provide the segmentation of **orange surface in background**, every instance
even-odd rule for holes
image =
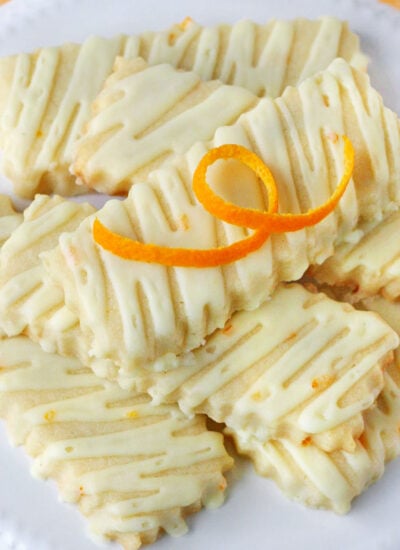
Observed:
[[[0,0],[0,5],[4,4],[10,0]]]
[[[400,0],[378,0],[382,3],[384,3],[390,5],[395,8],[400,9]]]

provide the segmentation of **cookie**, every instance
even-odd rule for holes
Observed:
[[[0,79],[2,84],[0,92],[0,143],[3,150],[3,171],[13,183],[16,194],[32,199],[35,193],[56,193],[67,195],[83,192],[84,188],[75,185],[75,179],[69,172],[74,145],[90,115],[90,106],[110,73],[116,55],[132,58],[141,56],[151,64],[169,63],[176,67],[194,71],[205,80],[215,79],[245,87],[259,95],[277,96],[289,84],[294,84],[324,68],[337,56],[341,56],[357,68],[366,69],[366,58],[360,53],[358,37],[351,33],[347,24],[333,18],[322,18],[315,21],[300,19],[289,21],[272,21],[262,26],[245,20],[231,26],[202,27],[190,20],[159,33],[146,32],[136,36],[120,36],[110,39],[91,37],[81,45],[65,44],[57,48],[43,48],[31,54],[21,54],[0,59]]]
[[[8,196],[0,194],[0,249],[4,243],[10,236],[15,229],[19,226],[22,221],[22,214],[16,212],[10,199]],[[5,334],[0,324],[0,337]]]
[[[396,300],[400,295],[400,248],[398,242],[398,236],[400,229],[400,213],[397,211],[377,225],[372,227],[354,243],[344,243],[338,247],[333,256],[329,258],[320,266],[313,269],[311,274],[319,282],[342,288],[344,296],[350,301],[355,302],[380,293],[390,300]]]
[[[174,406],[152,406],[147,396],[125,391],[112,384],[103,382],[76,361],[45,353],[35,344],[25,337],[0,340],[0,414],[6,421],[10,437],[15,444],[24,445],[26,451],[34,460],[32,469],[34,476],[55,479],[62,500],[78,504],[81,513],[86,517],[92,536],[118,541],[125,549],[137,549],[144,543],[153,542],[163,530],[174,536],[182,534],[188,530],[183,516],[200,509],[202,505],[213,507],[222,504],[226,485],[223,472],[232,466],[232,460],[226,453],[221,434],[207,430],[204,417],[198,416],[188,419]]]
[[[396,115],[383,106],[381,98],[370,86],[367,76],[353,69],[344,60],[336,60],[327,71],[305,81],[297,88],[288,88],[278,100],[262,99],[255,109],[241,116],[235,125],[219,129],[211,143],[197,144],[185,155],[176,157],[169,166],[152,172],[146,181],[133,186],[127,199],[121,201],[111,200],[93,216],[86,219],[75,232],[62,235],[57,249],[42,255],[47,272],[64,291],[66,304],[79,318],[84,334],[90,334],[87,343],[88,353],[99,359],[110,358],[120,370],[121,377],[128,378],[132,369],[154,362],[158,368],[167,368],[176,356],[198,347],[207,335],[224,326],[234,311],[256,308],[271,295],[279,282],[298,280],[310,265],[321,263],[334,252],[335,246],[387,215],[400,200],[399,171],[390,159],[400,152],[400,127]],[[192,190],[192,173],[206,150],[224,143],[239,143],[255,151],[269,166],[277,180],[281,210],[292,212],[306,211],[326,201],[331,195],[343,173],[343,145],[338,136],[346,131],[355,147],[355,167],[352,181],[338,207],[330,216],[316,226],[292,233],[271,236],[259,250],[232,264],[213,268],[178,268],[123,259],[101,248],[93,241],[92,227],[95,216],[109,229],[127,237],[171,247],[211,248],[232,243],[249,235],[247,230],[221,222],[204,210],[194,198]],[[209,179],[219,193],[230,200],[260,209],[266,209],[265,194],[254,174],[236,161],[216,165]]]
[[[64,231],[71,231],[77,228],[81,221],[94,212],[94,208],[87,203],[80,204],[65,200],[58,196],[37,195],[35,199],[23,213],[23,221],[4,245],[0,253],[0,327],[9,336],[18,335],[25,331],[30,335],[39,338],[46,329],[46,322],[54,323],[58,320],[58,330],[62,332],[62,320],[64,309],[64,296],[62,290],[53,285],[49,288],[44,285],[44,272],[39,259],[40,253],[57,245],[59,235]],[[73,315],[65,312],[64,323],[68,327],[79,327],[79,323]]]
[[[322,17],[316,20],[309,20],[302,18],[290,20],[272,20],[263,25],[246,20],[237,22],[233,25],[223,24],[212,27],[202,27],[189,18],[174,26],[169,31],[162,33],[148,33],[143,36],[143,45],[135,50],[136,55],[142,56],[152,64],[165,62],[185,70],[193,70],[204,80],[218,79],[227,84],[242,86],[259,96],[279,97],[287,86],[296,86],[304,79],[327,67],[337,57],[343,58],[356,68],[365,71],[368,60],[361,51],[358,37],[350,31],[347,23],[332,17]]]
[[[144,181],[152,170],[169,163],[174,153],[185,153],[195,142],[210,140],[218,128],[227,124],[233,124],[239,116],[255,106],[256,96],[237,86],[225,86],[217,82],[200,82],[200,77],[193,73],[174,70],[171,65],[147,66],[139,60],[128,60],[118,57],[113,73],[106,82],[102,91],[93,103],[92,116],[85,128],[83,136],[77,143],[72,170],[79,180],[89,187],[108,194],[122,194],[127,192],[134,183]],[[246,67],[255,71],[254,63],[244,50],[242,42],[240,62],[228,66],[221,73],[228,75],[237,67],[237,72],[244,74]],[[330,33],[333,40],[333,27],[338,28],[338,23],[326,18],[325,40]],[[281,31],[285,37],[290,28],[295,28],[292,21],[276,27],[286,27],[286,32]],[[299,25],[304,26],[305,34],[312,29],[307,20],[300,20]],[[307,52],[307,47],[299,48],[299,44],[294,44],[294,58],[298,50],[301,54]],[[304,68],[300,81],[316,72]],[[246,34],[251,28],[248,22],[241,25],[241,33]],[[276,74],[279,67],[275,59],[273,71],[266,70],[265,75]],[[238,82],[254,91],[253,84],[242,83],[240,75]],[[227,46],[227,59],[235,50]],[[252,43],[249,36],[245,45]],[[276,28],[271,35],[271,41],[274,33],[279,32]],[[291,75],[291,66],[286,69]],[[298,84],[295,78],[290,83]],[[300,64],[300,58],[293,62]],[[240,36],[236,31],[231,35]],[[321,64],[323,70],[327,65]]]
[[[227,326],[210,337],[203,347],[182,358],[180,365],[168,372],[156,373],[147,368],[135,369],[132,389],[149,392],[157,403],[178,403],[181,409],[190,416],[195,412],[205,413],[217,422],[223,422],[240,430],[249,430],[261,441],[284,435],[297,443],[308,437],[325,449],[341,448],[354,449],[354,439],[363,429],[361,412],[373,403],[382,386],[382,368],[390,358],[390,351],[398,344],[395,335],[373,315],[355,311],[350,306],[337,303],[321,294],[314,294],[297,285],[289,286],[281,285],[270,301],[253,311],[235,314]],[[46,277],[39,256],[47,246],[51,248],[61,232],[76,223],[92,209],[86,205],[78,205],[57,197],[38,196],[24,214],[24,221],[8,241],[0,255],[0,324],[9,335],[26,334],[48,351],[56,351],[64,355],[74,355],[101,376],[109,376],[113,369],[109,361],[96,361],[84,352],[85,335],[80,328],[79,319],[64,305],[62,291]],[[291,310],[291,319],[282,324],[282,312]],[[41,238],[37,238],[36,228],[40,228]],[[21,242],[25,247],[25,255],[21,248]]]
[[[22,221],[22,214],[18,213],[14,208],[11,201],[9,196],[0,194],[0,248]]]
[[[273,479],[287,497],[309,507],[331,509],[338,513],[346,513],[350,508],[352,500],[382,476],[386,462],[398,456],[400,452],[400,441],[398,430],[400,419],[400,412],[399,408],[400,396],[399,386],[393,380],[389,374],[385,374],[385,389],[381,397],[391,404],[388,412],[378,406],[364,414],[365,430],[351,453],[344,451],[326,452],[311,442],[306,441],[304,445],[297,445],[286,439],[279,439],[263,444],[253,439],[229,431],[235,441],[239,452],[251,458],[259,475]]]
[[[257,102],[257,96],[241,87],[225,85],[218,81],[202,81],[196,73],[178,70],[167,64],[149,66],[140,58],[132,60],[117,58],[113,73],[106,82],[105,87],[95,101],[92,108],[92,117],[86,126],[83,136],[77,143],[72,170],[79,180],[89,187],[108,194],[125,194],[135,182],[146,180],[151,171],[169,163],[175,153],[185,154],[195,142],[211,140],[219,127],[234,123],[241,114],[251,109]]]
[[[97,38],[90,38],[81,46],[74,44],[66,44],[58,48],[44,48],[32,54],[22,54],[0,60],[0,77],[3,85],[2,100],[3,109],[0,122],[1,144],[3,155],[2,163],[4,174],[13,182],[15,193],[25,198],[33,198],[36,193],[48,193],[53,192],[67,195],[84,192],[84,188],[75,185],[75,179],[68,171],[70,160],[70,150],[88,116],[90,103],[110,71],[115,57],[119,50],[120,38],[109,40]]]
[[[252,459],[259,474],[274,480],[286,496],[307,506],[331,509],[339,513],[347,512],[353,499],[384,474],[385,464],[400,455],[400,348],[395,350],[395,360],[387,366],[384,372],[384,387],[375,404],[364,413],[365,430],[360,437],[353,452],[339,451],[328,453],[319,448],[308,438],[300,446],[284,438],[274,440],[264,445],[254,439],[229,430],[235,441],[239,451]],[[367,304],[372,309],[379,312],[388,323],[399,333],[400,325],[399,304],[391,303],[378,296]]]
[[[167,372],[141,377],[142,389],[150,393],[155,402],[176,402],[185,413],[201,412],[241,434],[250,434],[261,442],[283,437],[297,444],[307,440],[325,450],[344,449],[350,452],[355,450],[355,441],[365,428],[360,414],[374,403],[383,386],[382,370],[392,359],[392,350],[398,346],[398,338],[394,331],[376,315],[355,310],[349,305],[336,302],[321,294],[312,293],[297,284],[279,286],[271,299],[254,311],[236,313],[225,328],[216,332],[180,366]]]

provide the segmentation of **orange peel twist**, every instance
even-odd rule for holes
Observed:
[[[109,230],[96,218],[93,225],[93,237],[96,243],[106,250],[124,259],[180,267],[214,267],[237,261],[261,247],[272,233],[278,233],[296,231],[317,224],[332,212],[343,195],[351,178],[354,167],[354,151],[351,142],[347,136],[342,136],[344,144],[344,173],[334,192],[328,200],[318,207],[301,214],[278,213],[278,193],[276,183],[269,169],[256,154],[239,145],[229,144],[212,149],[206,153],[197,166],[193,178],[193,190],[198,200],[207,211],[222,221],[255,230],[252,235],[230,245],[208,249],[172,248],[149,243],[144,243],[120,235]],[[264,211],[238,206],[221,198],[207,185],[207,169],[218,159],[237,159],[253,170],[266,187],[268,198],[268,209]]]

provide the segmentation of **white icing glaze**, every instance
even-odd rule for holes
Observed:
[[[389,159],[393,153],[390,148],[399,143],[399,125],[395,115],[384,108],[378,95],[369,85],[367,77],[354,71],[342,60],[336,60],[328,70],[305,82],[298,89],[290,88],[277,100],[262,99],[254,109],[241,117],[235,125],[218,131],[213,142],[195,145],[185,156],[177,156],[174,165],[152,172],[145,183],[136,184],[125,201],[111,201],[96,214],[107,227],[121,234],[167,246],[212,247],[232,242],[246,235],[246,231],[220,222],[208,214],[191,196],[191,171],[206,149],[225,140],[242,143],[246,140],[271,168],[279,187],[282,211],[304,211],[328,199],[341,176],[343,168],[343,149],[338,135],[345,130],[354,143],[356,154],[356,167],[353,180],[345,194],[342,206],[317,226],[289,235],[274,235],[260,250],[229,266],[211,269],[173,268],[124,260],[94,245],[91,228],[93,218],[88,218],[75,233],[61,236],[58,250],[44,255],[48,272],[65,291],[66,303],[79,317],[83,329],[88,338],[88,354],[100,359],[114,360],[125,380],[134,368],[165,357],[168,364],[171,355],[197,348],[207,334],[222,326],[235,310],[255,308],[270,296],[279,281],[298,280],[310,264],[320,263],[333,253],[334,247],[355,231],[362,231],[364,223],[376,222],[388,214],[399,201],[399,188],[393,184],[400,176]],[[253,178],[223,165],[210,175],[211,183],[225,190],[241,188],[241,183],[246,182],[246,201],[259,208],[266,207],[260,189]],[[382,115],[393,120],[390,132],[383,141]],[[390,144],[378,159],[369,151],[382,150],[383,142]],[[189,220],[188,226],[182,225],[182,215]],[[357,158],[369,159],[358,165]]]
[[[22,221],[22,215],[15,211],[10,199],[8,196],[0,194],[0,248],[4,243],[10,236],[20,224]],[[4,329],[0,324],[0,338],[4,333]]]
[[[8,336],[18,335],[26,329],[30,335],[40,339],[46,338],[48,331],[46,325],[57,315],[59,327],[71,328],[79,324],[78,318],[70,312],[65,311],[63,291],[53,284],[47,285],[44,280],[45,274],[39,258],[40,253],[55,246],[61,232],[75,229],[84,218],[95,210],[89,205],[73,203],[56,196],[52,198],[39,194],[24,213],[24,221],[13,233],[1,250],[0,257],[0,326]],[[62,323],[61,316],[65,319]]]
[[[260,474],[274,479],[287,496],[309,506],[321,508],[329,508],[339,513],[348,512],[352,500],[383,474],[385,463],[400,454],[400,356],[398,347],[394,363],[384,373],[384,388],[375,405],[364,413],[365,429],[353,452],[337,451],[333,453],[324,452],[310,442],[306,445],[296,445],[286,439],[279,439],[263,444],[257,441],[248,433],[243,434],[230,430],[240,451],[252,458]],[[379,297],[367,302],[366,306],[379,313],[399,332],[400,309],[398,304],[388,302]]]
[[[391,216],[372,228],[355,243],[344,243],[337,249],[332,257],[325,261],[323,265],[313,271],[317,281],[340,286],[349,286],[352,300],[356,301],[363,298],[374,295],[380,292],[390,299],[395,300],[400,296],[400,248],[398,236],[400,229],[400,212],[395,212]]]
[[[180,358],[173,372],[152,375],[149,370],[135,369],[134,383],[143,390],[149,391],[156,402],[177,402],[188,415],[195,411],[206,412],[214,419],[241,430],[252,429],[256,437],[265,440],[283,432],[298,441],[310,434],[320,434],[350,421],[372,403],[380,389],[380,364],[386,353],[398,343],[388,329],[373,316],[355,312],[322,296],[316,297],[299,286],[287,287],[281,286],[270,301],[254,311],[234,315],[230,330],[220,332],[211,337],[203,348]],[[4,285],[0,292],[0,303],[3,307],[1,324],[8,334],[19,334],[23,330],[48,350],[78,355],[97,372],[104,376],[108,375],[108,363],[94,361],[84,353],[85,336],[79,329],[79,320],[64,304],[61,290],[46,279],[39,258],[39,253],[54,244],[72,216],[79,218],[87,213],[87,207],[55,198],[38,196],[26,212],[24,222],[9,240],[0,257],[0,275]],[[361,380],[370,376],[377,386],[372,389],[368,386],[358,391],[357,398],[345,406],[339,405],[342,398]],[[229,384],[243,378],[243,384],[232,405],[232,392],[224,390]],[[291,321],[281,322],[282,312],[291,309]],[[259,369],[249,382],[244,381],[257,364]],[[22,255],[21,243],[26,243],[29,261]],[[159,318],[161,325],[169,320],[162,317],[161,303]],[[354,429],[349,425],[348,434]]]
[[[0,246],[2,246],[6,240],[10,237],[11,233],[17,228],[22,221],[22,214],[18,213],[15,211],[10,199],[8,196],[0,194]]]
[[[132,543],[143,534],[155,539],[160,528],[174,535],[181,534],[187,529],[181,515],[185,508],[202,503],[211,506],[221,505],[226,484],[221,472],[231,466],[231,460],[224,450],[222,435],[207,430],[203,419],[199,417],[189,420],[173,405],[154,407],[146,396],[125,391],[99,379],[77,361],[47,354],[26,337],[0,340],[1,369],[0,374],[0,413],[6,417],[10,433],[16,443],[25,445],[27,450],[34,458],[33,473],[41,477],[53,477],[58,481],[61,497],[71,502],[77,502],[88,519],[90,528],[95,535],[119,539],[123,534],[129,535]],[[100,460],[95,467],[91,467],[94,460]]]
[[[281,285],[270,300],[254,311],[237,313],[232,317],[228,328],[212,335],[203,347],[193,352],[182,365],[166,373],[142,376],[142,387],[152,395],[155,402],[176,401],[185,413],[204,412],[214,420],[222,422],[239,433],[246,433],[262,441],[284,436],[298,442],[311,435],[321,434],[344,425],[373,404],[382,387],[383,382],[381,368],[387,353],[398,345],[397,335],[375,315],[355,311],[349,306],[337,303],[321,294],[313,295],[299,285]],[[330,442],[329,435],[324,441],[318,440],[320,445],[335,447],[335,438]],[[290,315],[282,317],[284,311],[290,311]]]
[[[361,70],[365,70],[367,59],[360,53],[358,38],[349,31],[347,24],[331,17],[324,17],[314,21],[299,18],[291,21],[272,20],[265,25],[259,25],[249,21],[240,21],[232,26],[220,25],[212,28],[203,27],[193,22],[174,26],[168,33],[148,33],[143,38],[147,46],[144,50],[130,48],[130,53],[140,55],[148,52],[148,59],[151,64],[166,62],[178,67],[197,72],[204,81],[217,78],[226,83],[242,86],[258,95],[279,96],[287,85],[295,85],[308,76],[327,67],[332,60],[338,56],[342,57]]]
[[[146,33],[133,37],[120,36],[112,39],[93,37],[86,40],[82,46],[67,44],[59,48],[44,48],[33,54],[22,54],[0,61],[0,77],[7,90],[2,91],[0,130],[4,154],[3,166],[7,176],[14,181],[16,192],[31,199],[37,191],[51,191],[67,194],[79,192],[68,170],[71,161],[74,143],[90,115],[89,106],[99,92],[116,56],[134,57],[142,56],[152,64],[169,63],[179,68],[194,70],[204,79],[219,78],[225,83],[243,86],[258,95],[278,96],[287,85],[295,85],[304,77],[326,67],[337,55],[342,57],[358,68],[365,69],[367,59],[360,53],[358,38],[349,31],[347,24],[332,18],[323,18],[315,21],[299,19],[288,22],[272,21],[265,26],[243,21],[231,26],[224,25],[213,28],[203,28],[195,23],[181,24],[160,33]]]
[[[135,181],[139,181],[156,165],[168,164],[173,153],[184,153],[198,140],[206,141],[212,138],[217,128],[235,122],[240,115],[250,109],[258,99],[242,87],[223,85],[217,82],[204,82],[194,73],[175,70],[172,66],[164,64],[149,67],[136,61],[119,59],[114,73],[94,104],[94,115],[87,125],[83,138],[77,143],[73,171],[82,181],[102,192],[121,193],[128,190]]]

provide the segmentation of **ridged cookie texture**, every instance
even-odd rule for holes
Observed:
[[[0,248],[11,234],[19,225],[22,221],[23,217],[21,213],[19,213],[15,210],[13,205],[9,196],[0,194]]]
[[[132,60],[117,58],[114,71],[107,81],[104,88],[93,104],[92,117],[86,126],[83,136],[77,143],[72,170],[81,182],[98,191],[111,194],[126,193],[135,182],[145,180],[151,171],[169,163],[174,153],[185,154],[196,141],[210,141],[218,128],[236,122],[240,115],[255,106],[258,97],[240,86],[224,85],[218,81],[202,81],[196,73],[178,70],[167,64],[149,66],[140,58]]]
[[[246,87],[255,94],[276,97],[289,84],[293,85],[327,66],[337,55],[344,58],[357,68],[366,69],[366,58],[360,53],[358,37],[351,33],[347,24],[333,18],[322,18],[315,21],[300,19],[289,21],[271,21],[264,26],[244,20],[232,26],[220,25],[213,28],[203,27],[189,20],[161,33],[146,32],[136,36],[120,36],[110,39],[91,37],[81,45],[67,44],[57,48],[43,48],[32,54],[22,54],[0,59],[0,79],[2,83],[0,94],[0,139],[3,152],[3,171],[14,183],[16,194],[32,199],[35,193],[55,192],[65,195],[77,193],[85,190],[75,185],[75,179],[69,172],[74,145],[90,115],[90,106],[110,73],[116,56],[131,58],[141,56],[151,64],[169,63],[176,67],[194,71],[204,80],[219,79],[225,83]]]
[[[1,247],[23,220],[23,216],[15,210],[9,196],[0,194],[0,247]],[[2,326],[0,324],[0,337],[5,334]]]
[[[165,62],[186,70],[193,70],[204,80],[218,79],[227,84],[242,86],[259,96],[278,97],[288,85],[296,85],[306,78],[327,67],[331,61],[337,57],[341,57],[360,70],[366,70],[368,58],[360,52],[359,38],[349,30],[348,24],[332,17],[322,17],[316,20],[309,20],[302,18],[290,20],[272,20],[263,25],[246,20],[231,25],[225,24],[210,27],[203,27],[188,18],[165,33],[148,33],[144,36],[142,48],[137,48],[136,55],[142,56],[152,64]]]
[[[174,153],[184,153],[196,142],[211,139],[218,127],[233,124],[240,115],[255,106],[257,99],[255,95],[238,86],[228,86],[216,81],[201,82],[195,72],[184,72],[174,69],[171,65],[147,66],[139,60],[128,60],[118,57],[113,73],[107,80],[102,91],[93,103],[92,115],[76,148],[72,170],[79,180],[89,187],[110,194],[126,193],[134,183],[145,180],[151,170],[161,167],[169,162]],[[328,34],[333,31],[333,20],[326,20]],[[243,60],[238,70],[251,64],[251,60]],[[308,50],[303,46],[301,53]],[[320,68],[327,68],[324,62]],[[303,20],[302,24],[307,26],[307,22]],[[250,91],[255,87],[249,85]],[[327,36],[320,41],[328,40]],[[229,74],[229,70],[222,73]]]
[[[107,372],[108,367],[112,368],[112,362],[106,359],[100,360],[89,356],[85,336],[80,326],[79,318],[65,304],[63,291],[47,277],[40,258],[41,253],[52,249],[57,244],[59,236],[64,232],[74,230],[84,218],[94,212],[94,208],[87,203],[76,203],[59,196],[37,195],[23,214],[18,214],[18,231],[13,231],[0,253],[0,332],[10,337],[24,334],[39,344],[47,352],[78,358],[81,362],[99,372]],[[4,206],[0,200],[0,209]],[[4,208],[10,203],[5,202]]]
[[[356,302],[367,297],[373,296],[379,293],[391,300],[397,300],[400,295],[400,245],[399,241],[400,227],[400,212],[396,212],[377,225],[374,225],[354,243],[344,243],[338,247],[333,256],[328,259],[320,266],[312,270],[312,275],[318,282],[340,287],[348,300]],[[398,157],[393,161],[399,161]]]
[[[229,429],[239,451],[252,459],[259,474],[273,479],[288,497],[308,506],[331,509],[339,513],[348,512],[351,501],[382,475],[387,462],[397,457],[400,453],[400,349],[395,351],[395,360],[384,370],[384,387],[375,404],[364,413],[365,429],[358,441],[354,452],[338,451],[328,453],[319,448],[309,439],[304,441],[302,445],[297,445],[286,439],[277,439],[264,445],[252,438],[248,438]],[[372,309],[379,312],[386,321],[396,330],[400,329],[400,311],[399,304],[390,303],[381,298],[377,298],[370,304]]]
[[[343,146],[339,135],[347,133],[355,147],[355,168],[352,181],[337,209],[320,224],[302,231],[272,236],[259,250],[230,265],[212,268],[174,268],[123,259],[103,249],[94,242],[92,232],[93,217],[88,217],[74,233],[61,235],[59,247],[42,256],[48,273],[64,289],[67,306],[78,315],[84,332],[91,335],[87,343],[89,356],[112,359],[120,370],[119,378],[127,378],[135,367],[154,362],[161,368],[169,367],[176,355],[198,347],[207,335],[224,325],[235,310],[256,308],[271,295],[279,282],[298,280],[310,265],[321,263],[334,252],[334,247],[362,230],[364,225],[381,219],[397,208],[400,198],[400,169],[392,160],[400,153],[400,127],[396,115],[384,107],[380,96],[370,87],[368,77],[352,68],[343,60],[336,60],[329,69],[302,83],[297,89],[291,87],[277,100],[262,99],[256,108],[241,117],[236,124],[218,130],[213,141],[207,144],[196,144],[185,156],[177,156],[174,164],[152,172],[145,182],[134,185],[125,201],[110,200],[96,215],[105,226],[122,235],[171,247],[212,248],[232,243],[249,235],[248,230],[221,222],[206,212],[193,196],[191,176],[203,154],[212,146],[227,143],[239,143],[255,151],[269,166],[277,180],[281,211],[305,211],[327,201],[343,174]],[[235,161],[216,165],[208,179],[219,193],[234,202],[261,209],[266,207],[265,191],[251,171]]]
[[[392,350],[398,346],[397,334],[376,315],[355,310],[349,305],[336,302],[321,294],[312,293],[297,284],[279,286],[271,299],[254,311],[236,313],[225,328],[213,334],[203,347],[194,351],[187,363],[167,372],[143,375],[139,381],[141,388],[151,394],[155,402],[176,402],[185,413],[201,412],[233,429],[244,437],[251,436],[261,441],[284,437],[298,444],[307,439],[325,450],[345,449],[351,452],[355,449],[355,441],[364,429],[361,413],[374,403],[383,386],[383,370],[392,359]]]
[[[200,509],[203,504],[209,507],[219,506],[223,501],[226,482],[222,473],[233,465],[225,450],[222,435],[207,430],[204,417],[200,416],[188,419],[174,406],[152,406],[149,397],[122,390],[114,385],[102,382],[79,362],[43,352],[38,345],[23,337],[0,340],[0,415],[6,419],[9,433],[13,442],[24,446],[28,454],[34,458],[33,474],[43,478],[52,478],[57,482],[61,498],[65,501],[78,504],[81,513],[87,518],[90,531],[94,536],[117,541],[127,550],[137,549],[144,543],[153,542],[163,530],[175,536],[184,533],[187,529],[184,516]]]
[[[150,393],[155,403],[177,403],[184,412],[190,415],[196,412],[207,413],[214,421],[223,422],[240,430],[249,430],[262,441],[282,435],[299,442],[308,437],[324,449],[354,448],[354,440],[363,430],[361,412],[373,403],[382,386],[382,369],[390,358],[390,351],[398,344],[394,333],[373,315],[354,311],[350,306],[337,303],[321,294],[313,294],[299,285],[287,286],[281,285],[269,301],[254,311],[235,314],[227,326],[210,337],[205,346],[182,358],[180,366],[166,373],[152,373],[150,369],[136,369],[128,384],[137,391]],[[71,203],[59,197],[38,196],[26,212],[24,221],[8,241],[0,255],[0,325],[9,335],[26,334],[48,351],[56,351],[64,355],[74,355],[104,377],[112,373],[112,362],[96,360],[85,354],[86,335],[80,329],[79,319],[64,304],[62,291],[47,278],[39,256],[48,245],[51,249],[61,232],[87,214],[88,206]],[[291,318],[282,324],[282,312],[291,310]],[[25,243],[30,260],[21,252],[20,243]],[[41,239],[34,238],[36,228],[41,228]]]
[[[13,232],[0,251],[0,328],[10,337],[24,332],[37,340],[43,339],[52,325],[57,338],[62,339],[66,328],[71,335],[71,346],[74,339],[75,328],[79,329],[79,322],[73,314],[65,311],[63,291],[54,285],[45,286],[45,273],[39,258],[40,253],[57,245],[59,235],[64,231],[71,231],[77,228],[84,219],[96,210],[87,203],[80,204],[65,200],[59,196],[37,195],[35,199],[23,214],[23,221]]]

